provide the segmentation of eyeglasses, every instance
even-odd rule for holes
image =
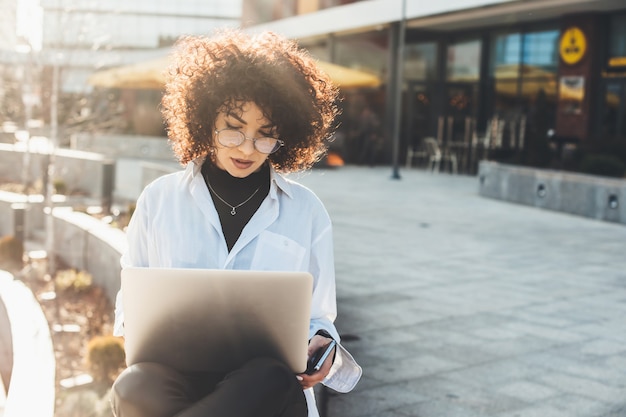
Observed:
[[[251,140],[253,143],[256,150],[265,154],[270,154],[275,152],[285,144],[283,140],[271,137],[249,138],[245,136],[241,131],[228,128],[220,130],[215,130],[215,132],[218,142],[223,146],[231,148],[238,147],[246,140]]]

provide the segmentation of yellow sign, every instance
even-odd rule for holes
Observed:
[[[609,66],[612,67],[619,67],[626,66],[626,57],[614,57],[609,59]]]
[[[587,42],[584,33],[577,27],[570,27],[563,32],[560,43],[560,56],[565,63],[571,65],[578,63],[583,57],[587,48]]]

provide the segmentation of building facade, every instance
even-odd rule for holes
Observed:
[[[159,56],[181,35],[205,33],[217,27],[239,25],[241,10],[240,1],[220,0],[205,1],[195,0],[183,0],[174,2],[139,0],[131,2],[120,0],[101,2],[90,0],[40,0],[43,12],[42,35],[42,50],[49,63],[60,65],[64,68],[62,91],[81,92],[88,86],[87,78],[96,69],[129,64]]]
[[[109,106],[123,94],[126,107],[149,108],[151,121],[143,121],[143,125],[153,124],[146,133],[160,132],[161,124],[157,117],[154,102],[158,102],[158,92],[143,91],[133,94],[117,91],[103,93],[105,97],[94,97],[93,88],[87,81],[89,76],[99,69],[121,66],[141,62],[165,55],[176,39],[182,35],[207,33],[220,26],[240,26],[241,4],[240,0],[181,0],[176,2],[139,0],[130,2],[119,0],[100,2],[92,0],[3,0],[0,6],[5,23],[0,31],[0,70],[4,88],[0,88],[0,122],[19,119],[19,123],[30,114],[33,118],[42,120],[46,126],[50,126],[53,113],[57,115],[59,127],[74,123],[79,130],[83,121],[90,118],[94,108]],[[19,53],[20,43],[29,46],[29,54]],[[27,88],[33,94],[23,94],[25,80],[29,80]],[[26,97],[37,96],[37,102],[26,103]],[[53,86],[59,86],[55,93]],[[113,117],[117,117],[113,108]],[[27,68],[28,77],[24,75]]]
[[[348,131],[358,131],[358,114],[365,103],[376,110],[386,126],[386,145],[381,160],[394,159],[394,147],[398,148],[396,159],[404,160],[407,150],[419,147],[425,137],[437,138],[441,144],[465,146],[487,143],[497,158],[546,167],[557,151],[560,159],[566,151],[607,145],[626,148],[626,3],[620,0],[463,0],[452,2],[426,2],[415,0],[313,1],[243,0],[242,21],[251,31],[269,29],[296,39],[320,59],[377,75],[383,81],[380,88],[345,91],[343,127]],[[358,161],[358,148],[362,145],[356,142],[346,151],[348,160]],[[394,121],[400,111],[400,134],[394,135]]]
[[[0,0],[0,50],[13,51],[17,43],[17,28],[16,24],[17,20],[17,0]]]

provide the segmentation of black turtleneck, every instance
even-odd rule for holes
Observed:
[[[243,229],[257,210],[269,192],[270,182],[269,167],[267,163],[263,164],[260,170],[244,178],[237,178],[232,176],[226,171],[218,168],[207,158],[202,167],[202,173],[219,216],[228,251],[230,251],[239,237]],[[236,214],[230,214],[234,205]],[[248,199],[251,198],[239,207],[236,207]],[[229,204],[220,201],[220,197]]]

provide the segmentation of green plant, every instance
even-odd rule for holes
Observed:
[[[65,182],[61,179],[55,179],[53,182],[53,186],[57,194],[66,194],[67,192],[67,186]]]
[[[623,178],[626,171],[626,165],[617,157],[612,155],[598,154],[588,154],[583,157],[580,166],[580,171],[588,174],[612,177]]]
[[[22,266],[23,261],[24,245],[22,241],[18,238],[11,235],[7,235],[0,238],[0,265],[5,265],[13,267],[18,267]]]
[[[123,342],[121,338],[110,335],[104,336],[97,336],[89,341],[87,349],[87,365],[95,381],[109,383],[113,382],[120,370],[124,368],[125,364],[125,354]]]
[[[84,292],[92,286],[93,280],[91,274],[85,271],[77,271],[73,269],[69,269],[67,270],[62,270],[57,272],[55,276],[55,284],[57,292],[73,292],[77,293]]]

